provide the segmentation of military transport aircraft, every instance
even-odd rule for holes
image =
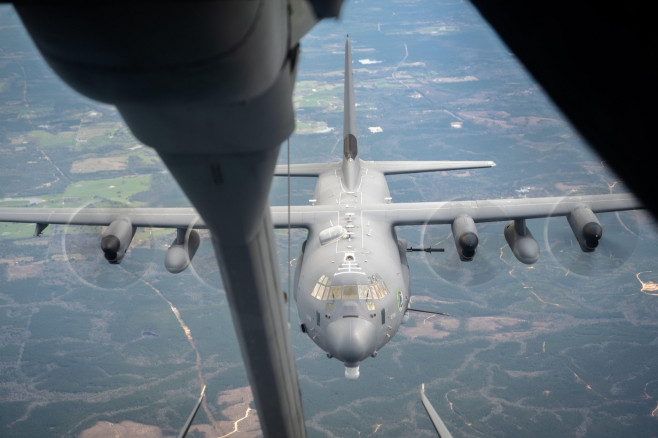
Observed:
[[[309,206],[271,207],[273,226],[279,228],[294,227],[308,230],[295,270],[295,294],[302,330],[330,356],[344,362],[346,378],[359,378],[359,363],[378,352],[396,333],[410,308],[410,274],[406,254],[409,250],[407,242],[396,237],[395,227],[403,225],[451,224],[456,248],[461,260],[470,261],[475,257],[478,244],[477,222],[508,221],[504,229],[504,235],[513,253],[520,262],[530,265],[539,259],[539,247],[525,223],[528,218],[565,216],[584,252],[594,251],[602,235],[602,228],[594,213],[642,208],[640,203],[629,194],[442,202],[392,203],[385,175],[493,167],[493,161],[374,162],[363,160],[359,157],[350,40],[348,36],[345,44],[344,143],[342,160],[332,163],[319,163],[280,165],[275,168],[275,175],[318,177],[314,198]],[[177,229],[177,236],[166,253],[165,266],[172,273],[181,272],[188,266],[199,245],[199,236],[195,229],[208,227],[193,209],[165,208],[117,209],[108,208],[68,209],[46,208],[0,208],[0,221],[36,222],[35,236],[40,234],[48,224],[109,225],[101,237],[101,248],[109,263],[121,263],[137,227],[164,227]]]
[[[17,2],[14,6],[44,59],[66,83],[84,95],[116,106],[130,130],[141,142],[154,148],[197,210],[186,212],[209,228],[264,436],[306,436],[295,365],[292,356],[271,224],[271,216],[280,217],[285,212],[267,209],[267,197],[280,145],[294,129],[292,94],[301,37],[322,18],[338,16],[342,0],[274,0],[262,1],[167,2],[156,7],[140,1],[130,5],[78,5]],[[429,214],[432,205],[366,204],[370,212],[389,210],[391,225],[416,222],[424,211],[426,219],[452,223],[455,230],[474,230],[470,219],[457,220],[454,214],[477,221],[516,219],[510,234],[515,254],[533,253],[535,246],[524,234],[523,218],[561,214],[569,216],[571,224],[583,222],[582,212],[623,208],[635,202],[625,197],[591,197],[552,209],[548,198],[542,206],[522,205],[517,200],[434,205],[437,214]],[[79,213],[74,218],[109,225],[106,242],[109,257],[121,261],[133,229],[139,225],[176,227],[181,223],[164,211],[131,212],[127,222],[118,209]],[[178,256],[194,238],[194,233],[183,227],[167,256],[176,271]],[[36,216],[37,232],[48,223],[69,223],[72,215],[61,212]],[[311,205],[294,212],[300,225],[308,224]],[[346,158],[363,165],[357,175],[373,175],[376,170],[359,161],[357,156]],[[462,254],[466,257],[475,249],[464,231]],[[574,70],[565,62],[560,85],[568,82]],[[556,36],[543,31],[551,26],[529,26],[543,35]],[[545,53],[530,44],[532,52],[545,59]],[[578,97],[582,82],[568,93]],[[574,39],[558,38],[571,48]],[[580,30],[588,20],[574,20]],[[542,11],[548,22],[560,22]],[[359,236],[346,230],[348,241]],[[583,111],[597,118],[601,111]],[[616,8],[612,14],[615,25],[619,19]],[[499,7],[506,12],[526,9]],[[320,234],[310,228],[309,239]],[[589,82],[598,75],[582,75]],[[226,215],[225,206],[231,204],[233,210]],[[609,62],[608,52],[598,58]],[[616,125],[605,119],[602,123],[609,127]],[[611,26],[601,26],[604,35]],[[597,95],[607,96],[594,86]],[[629,135],[623,124],[620,132]],[[342,176],[342,166],[334,174]],[[312,169],[310,175],[322,173]]]

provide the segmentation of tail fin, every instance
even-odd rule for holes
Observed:
[[[347,36],[345,47],[345,67],[344,90],[344,130],[343,134],[344,142],[344,153],[342,162],[343,182],[348,190],[353,190],[356,186],[358,182],[360,171],[357,142],[357,134],[354,91],[353,82],[351,48],[349,36]]]

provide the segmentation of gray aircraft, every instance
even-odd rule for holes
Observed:
[[[631,194],[444,202],[392,203],[385,175],[493,167],[493,161],[371,162],[359,158],[350,41],[348,36],[345,44],[344,143],[342,159],[338,162],[283,165],[276,166],[274,175],[318,177],[314,198],[308,206],[271,207],[272,226],[280,228],[295,227],[309,230],[295,268],[295,295],[302,329],[327,355],[344,362],[346,378],[354,379],[359,377],[359,364],[368,357],[373,357],[396,333],[408,314],[411,291],[406,241],[397,238],[395,227],[405,225],[450,224],[459,258],[468,262],[475,257],[478,241],[476,222],[508,221],[504,229],[504,235],[515,257],[522,263],[531,264],[539,259],[539,247],[525,223],[525,219],[565,215],[583,251],[592,252],[602,236],[602,228],[594,213],[642,208],[640,204]],[[38,208],[0,208],[0,221],[35,222],[37,236],[50,224],[108,225],[101,238],[101,247],[109,263],[121,263],[137,227],[177,228],[177,235],[165,256],[165,266],[172,273],[181,272],[188,266],[199,245],[197,229],[208,228],[194,209],[170,208],[116,209],[90,208],[86,210]]]
[[[406,255],[411,249],[406,241],[397,238],[395,227],[405,225],[451,224],[457,252],[463,262],[474,258],[478,244],[477,222],[509,221],[504,230],[505,237],[513,253],[520,262],[530,265],[539,259],[539,247],[525,223],[528,218],[566,216],[584,252],[594,251],[602,234],[602,228],[594,213],[640,208],[640,204],[631,195],[612,195],[557,198],[513,199],[455,202],[392,203],[385,175],[493,167],[493,161],[373,162],[359,158],[350,41],[348,36],[345,46],[345,67],[343,156],[341,162],[277,166],[275,175],[314,176],[318,178],[312,205],[304,207],[291,207],[289,220],[285,211],[273,209],[274,225],[307,228],[308,235],[297,261],[295,273],[295,294],[302,330],[332,358],[336,358],[345,363],[345,377],[352,379],[359,378],[359,363],[368,357],[373,357],[396,333],[408,315],[411,292],[409,268]]]

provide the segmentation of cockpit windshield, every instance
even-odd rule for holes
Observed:
[[[340,285],[332,285],[332,279],[326,275],[322,275],[319,279],[311,292],[311,296],[319,300],[365,300],[380,299],[389,294],[389,292],[383,280],[378,275],[370,276],[368,284]]]

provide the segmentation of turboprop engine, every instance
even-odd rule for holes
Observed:
[[[472,217],[465,215],[457,216],[452,223],[452,231],[457,251],[461,261],[472,261],[479,241],[476,227]]]
[[[182,229],[178,228],[177,231],[177,236],[167,251],[165,257],[165,261],[164,263],[167,270],[172,273],[180,273],[188,267],[198,248],[200,243],[200,237],[197,231],[193,230]]]
[[[539,248],[538,244],[527,227],[524,219],[517,219],[506,224],[504,234],[507,242],[513,253],[518,260],[525,264],[533,264],[539,259]]]
[[[602,236],[602,228],[600,223],[591,209],[585,206],[578,206],[571,210],[571,212],[567,215],[567,219],[575,236],[583,252],[591,252],[595,250]]]
[[[125,253],[133,238],[136,230],[132,225],[130,218],[126,217],[119,217],[111,222],[107,229],[102,233],[101,242],[101,248],[104,253],[105,258],[112,264],[119,264],[125,255]]]

